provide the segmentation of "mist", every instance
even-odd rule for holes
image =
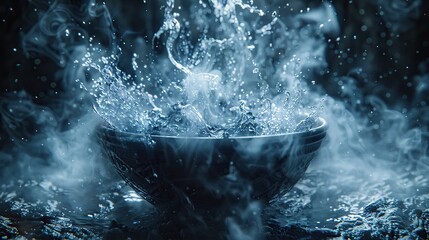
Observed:
[[[212,101],[222,103],[231,100],[231,106],[241,109],[233,100],[242,100],[259,110],[252,113],[257,117],[263,117],[266,101],[258,102],[259,96],[270,96],[270,119],[294,119],[283,125],[273,120],[268,127],[251,129],[264,121],[247,124],[241,134],[272,134],[271,129],[294,129],[301,119],[293,118],[297,112],[324,118],[329,125],[327,138],[302,179],[287,193],[262,212],[258,202],[249,201],[247,205],[240,207],[238,217],[224,219],[228,229],[226,239],[259,239],[264,235],[266,239],[327,239],[336,237],[363,239],[427,238],[429,234],[429,106],[429,76],[428,3],[418,0],[325,2],[321,1],[262,1],[206,1],[191,3],[176,0],[169,13],[167,3],[156,1],[107,2],[87,1],[22,1],[1,4],[2,48],[0,112],[0,235],[9,237],[93,239],[156,238],[164,226],[155,209],[123,181],[103,153],[96,131],[100,124],[107,122],[121,130],[141,133],[152,129],[179,106],[187,117],[189,129],[202,135],[211,134],[209,126],[229,126],[227,118],[240,119],[242,112],[227,111],[228,116],[218,108],[207,107],[199,102]],[[254,45],[231,38],[222,42],[230,36],[251,36]],[[232,17],[234,23],[210,24],[218,18]],[[186,131],[171,127],[162,131],[186,136]],[[166,81],[183,80],[184,91]],[[196,223],[184,229],[203,231],[196,218]],[[193,89],[201,79],[209,79],[205,87]],[[271,215],[268,224],[254,215]],[[175,105],[187,101],[193,108]],[[175,18],[182,25],[177,30],[175,21],[167,21]],[[238,64],[233,66],[225,63],[231,60]],[[220,57],[216,54],[223,51],[229,53]],[[244,223],[245,219],[252,219],[252,224]],[[215,137],[225,137],[217,131]],[[166,98],[156,97],[165,92]],[[218,97],[220,92],[228,97]]]

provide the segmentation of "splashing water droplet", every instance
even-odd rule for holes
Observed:
[[[256,28],[257,21],[251,23],[243,14],[263,16],[264,12],[249,4],[238,1],[211,2],[213,9],[208,9],[206,2],[199,5],[205,11],[211,11],[211,16],[195,10],[196,22],[200,29],[214,29],[216,34],[209,34],[208,30],[199,36],[197,45],[193,45],[188,39],[199,33],[192,32],[188,27],[193,19],[179,19],[180,14],[175,11],[174,0],[168,0],[164,12],[164,21],[161,27],[153,36],[152,47],[160,46],[158,41],[164,41],[168,59],[164,59],[154,52],[141,53],[136,51],[131,58],[131,66],[134,73],[127,73],[118,67],[119,53],[108,54],[96,47],[85,54],[83,66],[91,70],[92,84],[81,84],[95,99],[94,105],[98,114],[113,126],[121,130],[150,134],[186,135],[225,137],[244,135],[276,134],[288,131],[293,131],[301,120],[298,115],[303,113],[300,102],[305,91],[300,91],[300,85],[296,83],[302,72],[303,61],[300,54],[293,52],[281,55],[279,63],[286,63],[275,76],[280,76],[272,83],[266,82],[263,73],[276,72],[276,68],[266,70],[265,55],[267,51],[277,51],[282,41],[287,41],[287,27],[277,22],[278,12],[272,11],[273,20]],[[282,40],[278,42],[267,41],[266,35],[274,35]],[[243,13],[237,14],[236,6],[242,7]],[[145,56],[152,56],[152,60],[147,61]],[[183,6],[179,6],[181,11],[187,11]],[[218,22],[218,26],[213,26],[211,22]],[[199,21],[208,17],[212,20]],[[152,62],[149,68],[147,62]],[[142,63],[142,70],[138,63]]]
[[[277,17],[277,12],[275,11],[272,12],[272,16],[273,18]]]

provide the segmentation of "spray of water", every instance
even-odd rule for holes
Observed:
[[[310,8],[303,8],[301,3],[273,5],[295,10],[290,14],[259,2],[254,5],[243,1],[219,1],[211,0],[188,5],[181,2],[168,1],[163,10],[162,24],[156,28],[152,24],[144,37],[135,37],[129,32],[119,37],[106,5],[90,1],[78,7],[67,2],[57,1],[49,6],[35,1],[41,19],[23,37],[23,49],[27,52],[43,53],[58,63],[66,97],[59,102],[60,107],[42,107],[34,103],[23,93],[1,98],[1,124],[11,142],[0,151],[2,188],[19,185],[26,189],[35,189],[27,192],[16,190],[0,194],[3,203],[12,205],[11,210],[22,209],[21,214],[31,215],[39,208],[44,208],[46,215],[63,217],[71,208],[75,215],[103,215],[117,207],[104,196],[96,196],[102,199],[99,211],[91,212],[77,202],[91,193],[74,190],[93,182],[110,176],[99,161],[99,148],[91,133],[99,122],[105,121],[122,131],[154,134],[208,136],[221,138],[230,136],[276,134],[309,128],[307,121],[303,121],[302,115],[321,116],[329,122],[329,141],[311,168],[312,172],[278,203],[283,210],[277,221],[286,226],[295,221],[312,229],[321,226],[299,217],[321,209],[325,211],[318,220],[327,222],[323,226],[340,230],[343,236],[357,238],[371,229],[373,237],[389,235],[393,237],[418,236],[401,223],[410,225],[424,215],[400,209],[416,208],[427,209],[429,200],[427,173],[429,163],[427,98],[429,73],[426,61],[419,65],[420,74],[414,77],[416,92],[411,102],[420,108],[388,107],[376,94],[380,87],[371,92],[362,92],[360,84],[375,81],[365,76],[365,70],[353,69],[345,76],[335,76],[332,80],[339,88],[339,99],[326,95],[316,84],[313,72],[326,71],[325,50],[333,42],[340,42],[338,18],[332,5],[326,3]],[[234,218],[226,219],[229,239],[257,239],[263,230],[260,220],[258,203],[249,201]],[[382,17],[393,24],[396,32],[406,31],[409,26],[390,13]],[[419,11],[414,7],[422,1],[414,1],[406,21],[411,21]],[[376,214],[382,212],[397,220],[389,222]],[[140,198],[127,193],[126,201]],[[79,119],[76,124],[67,124],[70,119]],[[65,229],[69,222],[56,223]],[[66,195],[61,202],[57,201],[59,195]],[[393,11],[387,3],[383,3],[388,11]],[[242,219],[252,219],[252,225]],[[92,104],[98,114],[92,113]],[[377,222],[389,228],[378,227]],[[72,105],[84,101],[83,105]],[[323,108],[317,106],[323,102]]]
[[[273,13],[271,17],[264,18],[264,12],[251,5],[238,1],[219,2],[215,1],[203,2],[176,9],[174,1],[168,1],[164,11],[164,21],[160,29],[154,33],[152,41],[146,41],[144,49],[148,52],[134,52],[131,63],[132,69],[130,75],[118,67],[118,53],[108,55],[100,48],[90,48],[79,63],[89,69],[90,86],[82,85],[94,98],[96,111],[110,124],[121,131],[155,134],[220,137],[243,135],[270,135],[305,130],[312,127],[312,120],[319,115],[320,107],[313,107],[317,102],[303,104],[305,88],[299,81],[304,66],[303,62],[316,64],[321,58],[323,48],[312,52],[299,47],[296,41],[306,37],[294,32],[288,37],[288,27]],[[157,40],[165,44],[166,56],[159,55],[157,59],[146,60],[151,66],[139,64],[141,56],[153,56],[151,49],[157,45]],[[266,51],[277,51],[278,55],[268,63]],[[196,13],[191,20],[180,15],[189,16],[191,11]],[[267,74],[273,74],[275,79],[269,79]],[[309,118],[303,121],[305,115]],[[156,74],[162,69],[161,74]]]

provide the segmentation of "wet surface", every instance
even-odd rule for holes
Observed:
[[[283,198],[272,206],[276,219],[268,221],[265,227],[267,239],[282,239],[286,238],[315,239],[347,238],[356,239],[397,239],[401,238],[420,239],[428,239],[429,221],[429,181],[426,176],[413,173],[404,173],[395,175],[377,176],[366,175],[359,171],[331,170],[310,170],[302,180]],[[0,235],[15,238],[60,239],[99,239],[150,238],[157,239],[152,230],[157,227],[161,230],[164,223],[157,222],[157,213],[153,207],[142,199],[122,181],[117,179],[100,182],[82,182],[81,192],[58,187],[55,183],[47,181],[19,180],[1,185],[0,202],[1,202]]]
[[[414,0],[370,1],[254,1],[273,18],[256,18],[252,12],[248,20],[259,22],[249,25],[261,38],[241,46],[254,54],[244,66],[248,68],[244,79],[272,81],[272,93],[288,91],[294,78],[306,91],[304,105],[313,105],[323,99],[324,117],[330,125],[330,140],[326,147],[328,153],[312,162],[306,174],[288,194],[261,212],[275,218],[266,219],[263,231],[268,239],[429,239],[429,150],[428,146],[429,106],[429,82],[428,1]],[[0,230],[1,238],[31,239],[190,239],[176,234],[177,227],[137,194],[115,173],[115,169],[100,159],[100,150],[95,138],[90,135],[101,120],[93,114],[93,105],[75,80],[88,78],[86,73],[73,71],[75,53],[92,41],[105,45],[113,37],[117,37],[124,54],[120,68],[125,72],[134,72],[137,79],[146,79],[150,92],[158,87],[154,82],[159,79],[183,79],[182,75],[163,64],[153,67],[152,57],[167,56],[161,40],[157,41],[152,54],[143,58],[145,52],[153,48],[151,39],[163,22],[165,8],[161,8],[163,1],[107,1],[95,17],[76,19],[73,5],[80,1],[54,1],[61,4],[46,4],[42,1],[3,1],[0,10],[2,14],[2,56],[0,88]],[[239,110],[237,117],[244,133],[254,134],[254,115]],[[177,0],[177,6],[182,6],[180,18],[197,15],[193,8],[186,9],[190,2]],[[133,102],[118,101],[120,107],[126,106],[139,116],[141,112]],[[80,41],[67,29],[81,26],[71,32],[87,37]],[[204,72],[217,73],[226,69],[208,67]],[[196,23],[214,23],[203,11],[204,19]],[[286,94],[281,102],[301,93],[298,88],[296,93]],[[190,86],[196,85],[194,78],[185,78]],[[278,114],[282,119],[295,111],[285,113]],[[118,111],[112,111],[113,117],[122,116]],[[231,65],[233,72],[226,77],[234,76],[236,66]],[[94,13],[91,6],[86,14]],[[153,74],[147,75],[147,66]],[[118,56],[113,55],[115,65]]]

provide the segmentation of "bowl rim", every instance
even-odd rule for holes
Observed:
[[[110,132],[114,132],[118,134],[125,135],[132,137],[146,137],[150,136],[150,138],[155,139],[174,139],[181,140],[179,139],[200,140],[233,140],[238,139],[236,140],[247,139],[260,139],[285,136],[294,136],[310,134],[312,135],[317,132],[326,132],[328,125],[327,121],[321,117],[317,117],[316,121],[322,123],[317,126],[306,131],[291,132],[287,133],[277,134],[262,135],[254,136],[237,136],[225,138],[209,137],[187,136],[160,135],[156,135],[130,132],[118,130],[113,128],[110,124],[106,123],[101,125],[101,128]]]

